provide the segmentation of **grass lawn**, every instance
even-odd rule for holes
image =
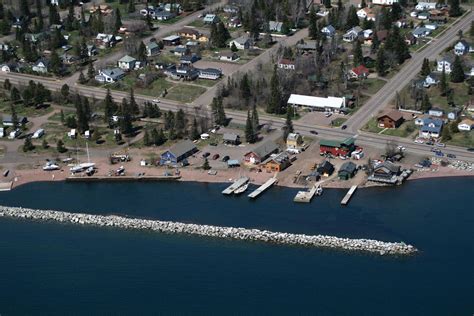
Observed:
[[[370,95],[374,95],[376,93],[385,85],[386,81],[380,79],[374,78],[370,78],[364,81],[364,92]]]
[[[58,124],[61,120],[61,116],[60,112],[58,112],[48,117],[48,120],[51,121],[58,122]],[[73,111],[64,111],[63,109],[63,113],[65,118],[70,115],[76,113]]]
[[[174,85],[164,79],[166,78],[157,78],[149,87],[145,88],[141,88],[135,87],[136,78],[134,78],[131,76],[126,76],[123,80],[113,84],[109,86],[112,90],[126,91],[130,91],[130,88],[133,87],[135,94],[140,94],[150,96],[157,96],[155,97],[161,96],[165,89],[170,89]]]
[[[373,118],[371,118],[368,122],[362,129],[363,130],[368,132],[377,133],[378,133],[383,130],[383,129],[379,127],[377,121],[375,117]]]
[[[464,130],[464,132],[454,133],[452,135],[452,139],[446,143],[453,145],[464,147],[474,147],[474,131],[465,132]]]
[[[381,134],[386,135],[401,137],[407,137],[411,135],[416,131],[417,131],[414,121],[406,121],[399,127],[395,129],[387,129]]]
[[[29,106],[27,107],[22,104],[24,103],[18,103],[15,105],[15,109],[18,116],[35,117],[42,116],[52,112],[53,108],[50,106],[44,108],[37,109],[33,106]],[[0,112],[7,115],[11,115],[11,103],[12,102],[3,100],[1,101],[0,102]]]
[[[209,27],[209,25],[204,23],[202,19],[197,19],[195,20],[191,23],[188,25],[190,26],[202,28],[205,27]]]
[[[467,87],[465,83],[451,83],[450,81],[449,85],[453,92],[453,101],[455,105],[459,106],[465,104],[469,100],[469,96],[467,93]],[[441,96],[437,87],[432,87],[427,89],[430,100],[434,108],[435,107],[439,107],[447,111],[452,109],[450,105],[448,105],[448,101],[446,97]],[[448,79],[449,81],[449,76]]]
[[[168,93],[166,96],[167,99],[173,100],[185,103],[191,102],[206,91],[206,89],[202,87],[193,86],[184,84],[179,84],[169,89],[168,88]]]
[[[196,83],[195,84],[207,87],[211,87],[217,84],[221,80],[215,80],[201,79],[197,79],[192,83]]]
[[[345,121],[347,121],[347,118],[339,117],[341,118],[337,118],[331,121],[331,126],[335,127],[339,127],[342,126]]]

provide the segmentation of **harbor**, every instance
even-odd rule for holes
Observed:
[[[247,177],[241,177],[236,180],[228,187],[224,190],[223,189],[222,194],[226,195],[230,195],[234,193],[240,188],[244,186],[248,183],[250,179]]]
[[[347,205],[352,196],[355,192],[358,186],[357,185],[353,185],[349,190],[344,197],[341,202],[341,205]]]
[[[253,199],[256,198],[265,191],[278,182],[277,178],[275,177],[273,177],[268,180],[262,185],[248,195],[248,197]]]
[[[184,234],[215,238],[251,241],[284,245],[311,247],[357,252],[362,252],[380,255],[391,255],[396,256],[413,255],[418,251],[414,246],[399,242],[387,242],[369,239],[342,238],[324,235],[311,235],[268,231],[264,230],[234,227],[230,227],[194,224],[124,217],[115,215],[97,215],[49,210],[40,210],[17,207],[0,206],[0,217],[4,217],[43,222],[55,222],[74,225],[107,227],[132,230],[148,231],[171,234]]]

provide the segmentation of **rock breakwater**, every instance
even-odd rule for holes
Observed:
[[[343,238],[321,235],[311,235],[275,232],[265,230],[193,224],[165,221],[130,218],[113,215],[108,216],[66,212],[50,210],[37,210],[25,208],[0,206],[0,217],[6,217],[37,221],[52,221],[80,225],[85,225],[147,231],[174,234],[185,234],[225,239],[246,240],[277,244],[302,246],[365,252],[383,255],[409,255],[417,252],[416,248],[405,243],[385,242],[375,240]]]

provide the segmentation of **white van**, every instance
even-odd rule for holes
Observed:
[[[5,132],[6,132],[5,128],[1,127],[0,128],[0,138],[3,138],[5,136]]]
[[[38,129],[37,132],[36,130],[32,136],[33,139],[37,139],[42,137],[43,136],[45,132],[44,129]]]
[[[14,139],[18,137],[21,133],[19,129],[15,129],[14,131],[11,131],[8,137],[10,139]]]

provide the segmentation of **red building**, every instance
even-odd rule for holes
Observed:
[[[328,154],[332,154],[334,156],[350,156],[350,155],[356,148],[355,144],[355,140],[352,138],[348,138],[343,141],[327,140],[321,140],[320,143],[320,155]]]

